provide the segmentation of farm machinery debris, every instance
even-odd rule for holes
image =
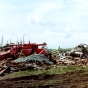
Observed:
[[[2,49],[4,50],[0,52],[0,66],[1,64],[0,69],[0,75],[11,72],[12,71],[16,71],[23,70],[28,68],[37,69],[44,69],[48,68],[48,66],[55,63],[55,60],[51,58],[51,57],[46,47],[47,44],[45,42],[41,44],[32,43],[24,44],[18,44],[20,43],[16,44],[10,44]]]
[[[88,65],[88,45],[84,44],[80,44],[70,51],[65,53],[61,53],[57,50],[54,50],[50,52],[46,47],[47,44],[45,42],[41,44],[32,43],[24,44],[10,44],[6,47],[3,48],[3,51],[0,52],[0,75],[3,75],[7,73],[18,71],[29,69],[41,70],[45,70],[53,66],[53,67],[57,67],[61,65],[61,66],[64,65]]]
[[[3,51],[0,52],[0,60],[8,58],[12,58],[13,60],[19,58],[19,57],[23,57],[28,56],[35,53],[36,54],[42,54],[47,55],[48,53],[46,48],[45,47],[47,44],[45,42],[41,44],[32,43],[24,44],[18,44],[20,43],[16,44],[9,44],[8,47],[3,48]]]

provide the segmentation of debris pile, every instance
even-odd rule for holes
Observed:
[[[14,60],[10,58],[4,59],[0,61],[0,75],[8,74],[8,73],[17,71],[28,70],[26,69],[33,70],[45,70],[51,67],[56,65],[57,67],[61,65],[88,65],[88,45],[84,44],[81,44],[77,46],[69,52],[64,53],[60,53],[59,50],[53,50],[47,54],[49,55],[47,56],[46,56],[43,54],[32,54],[28,56],[22,57],[20,57]]]
[[[69,55],[74,57],[78,57],[77,56],[81,58],[84,57],[88,57],[88,45],[84,44],[80,44],[77,46],[69,52]]]
[[[48,69],[50,65],[53,65],[53,61],[52,63],[47,57],[42,54],[38,55],[32,54],[32,55],[22,58],[24,57],[22,57],[15,60],[9,60],[11,59],[3,60],[0,62],[0,75],[1,75],[12,72],[26,70],[27,69],[32,70],[30,69],[34,70],[33,69],[37,70],[41,70]]]
[[[77,46],[69,52],[59,54],[58,57],[60,59],[57,59],[57,63],[60,65],[87,65],[88,63],[88,45],[84,44],[80,44]],[[56,57],[57,57],[57,56],[56,55]]]

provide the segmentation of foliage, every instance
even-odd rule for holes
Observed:
[[[69,51],[70,51],[74,48],[62,48],[58,51],[61,53]],[[48,49],[48,52],[51,52],[57,50],[55,49]]]
[[[69,51],[73,49],[74,48],[63,48],[65,49],[61,48],[60,51],[60,53]]]

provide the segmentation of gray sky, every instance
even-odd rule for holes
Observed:
[[[30,40],[31,43],[41,43],[46,42],[48,48],[55,48],[57,49],[59,45],[62,48],[68,48],[78,46],[76,45],[81,44],[83,43],[88,44],[88,37],[87,39],[88,33],[88,0],[0,0],[0,37],[4,36],[2,37],[4,38],[3,42],[4,44],[11,41],[12,42],[16,43],[17,39],[19,42],[23,37],[24,35],[25,42],[26,44]]]

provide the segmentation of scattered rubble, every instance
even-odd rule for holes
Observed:
[[[81,58],[84,57],[88,57],[88,45],[84,44],[80,44],[77,46],[69,52],[69,55],[74,57],[78,57],[77,56]]]
[[[57,59],[58,64],[61,65],[87,65],[88,63],[88,45],[84,44],[80,44],[77,46],[69,52],[62,54],[64,53],[59,54],[58,57],[60,59]]]
[[[13,61],[16,63],[17,62],[27,62],[25,61],[34,62],[38,61],[41,62],[46,62],[46,64],[52,64],[54,63],[50,61],[49,58],[48,58],[42,54],[38,55],[37,54],[33,54],[24,58],[22,57],[23,58],[19,58]]]
[[[0,63],[0,75],[1,75],[12,72],[17,71],[26,70],[27,69],[32,70],[30,69],[34,70],[33,69],[37,70],[41,70],[48,69],[49,65],[53,65],[54,63],[49,60],[46,56],[42,55],[43,54],[37,55],[34,54],[26,57],[17,58],[19,59],[13,60],[8,59],[6,60],[2,60]]]
[[[79,45],[73,49],[69,52],[63,54],[61,53],[57,50],[55,52],[55,50],[50,53],[49,52],[49,56],[45,56],[44,54],[33,54],[28,56],[22,57],[20,57],[15,60],[14,60],[10,58],[4,59],[0,61],[0,75],[4,75],[9,73],[12,72],[26,70],[26,69],[33,70],[45,70],[49,68],[51,67],[49,66],[54,66],[54,67],[56,66],[57,67],[61,65],[63,66],[64,65],[88,65],[88,46],[85,44],[81,44]]]

